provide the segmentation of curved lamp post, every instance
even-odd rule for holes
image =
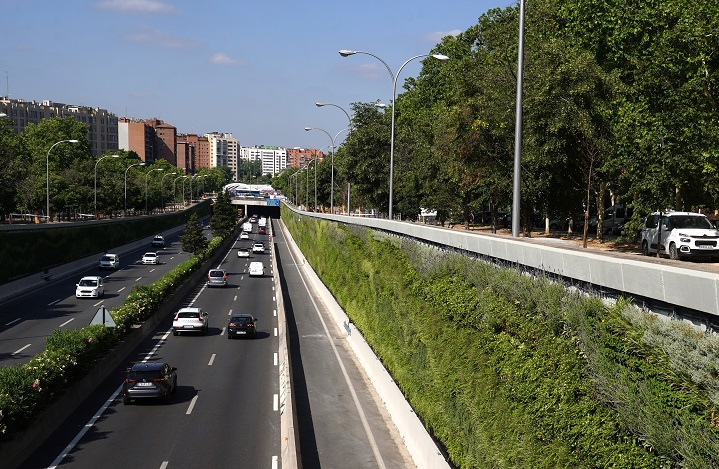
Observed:
[[[134,166],[144,166],[146,162],[143,162],[139,163],[132,164],[125,170],[124,181],[124,211],[123,216],[126,217],[127,215],[127,175],[130,168]]]
[[[333,203],[334,181],[334,166],[335,146],[335,142],[338,135],[342,132],[350,130],[349,128],[342,129],[336,134],[334,138],[324,129],[309,127],[305,127],[304,131],[319,130],[325,133],[330,139],[332,146],[331,171],[331,189],[330,193],[331,197],[331,213],[333,213]]]
[[[343,58],[355,54],[366,54],[374,57],[384,64],[388,71],[392,79],[393,85],[392,108],[391,131],[390,167],[389,196],[389,206],[388,215],[391,220],[393,217],[393,173],[395,124],[396,92],[397,78],[404,67],[413,60],[424,57],[431,57],[437,60],[445,61],[450,58],[441,54],[423,54],[412,57],[403,63],[398,70],[396,74],[393,74],[390,68],[384,60],[377,56],[368,52],[348,50],[340,50],[339,53]]]
[[[156,168],[149,170],[146,174],[146,185],[145,189],[146,197],[146,216],[148,213],[148,184],[149,174],[154,171],[162,171],[165,169],[163,168]]]
[[[97,203],[97,168],[100,161],[107,157],[118,158],[120,155],[105,155],[97,160],[94,169],[94,210],[95,220],[99,219],[98,218]]]
[[[176,193],[176,181],[185,177],[186,176],[179,176],[173,180],[173,211],[176,210],[176,204],[177,200]]]
[[[171,175],[176,175],[177,173],[178,172],[174,172],[170,173],[166,173],[162,176],[161,181],[160,190],[161,188],[161,202],[163,214],[165,212],[164,197],[164,185],[163,187],[164,182],[164,178]]]
[[[315,104],[317,107],[330,106],[336,107],[344,112],[348,119],[348,124],[351,130],[352,124],[351,119],[349,115],[346,110],[339,106],[335,104],[320,102],[316,102]]]
[[[49,185],[49,156],[52,149],[57,145],[61,143],[74,143],[72,144],[78,143],[78,140],[72,139],[68,139],[66,140],[62,140],[57,142],[50,147],[47,153],[46,164],[46,205],[47,211],[46,215],[49,223],[51,221],[50,216]]]

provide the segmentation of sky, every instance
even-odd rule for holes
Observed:
[[[366,51],[383,59],[394,74],[407,59],[430,51],[444,36],[457,34],[476,24],[480,16],[491,8],[505,8],[517,2],[506,0],[417,0],[311,1],[229,0],[0,0],[0,15],[4,18],[0,44],[0,93],[13,99],[44,100],[106,109],[119,117],[158,118],[176,127],[179,133],[231,132],[242,146],[267,145],[287,147],[320,148],[331,145],[331,138],[322,131],[304,131],[305,126],[322,129],[342,142],[348,122],[342,109],[351,114],[351,103],[380,101],[388,104],[392,97],[392,80],[385,66],[371,55],[359,54],[343,58],[337,52],[342,49]],[[420,73],[420,58],[404,67],[398,79],[398,94],[405,79]],[[316,107],[318,101],[340,106]]]

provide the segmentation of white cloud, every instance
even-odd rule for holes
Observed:
[[[241,62],[232,58],[221,52],[211,55],[209,62],[212,64],[231,65],[239,64]]]
[[[174,36],[165,32],[147,27],[143,30],[132,33],[129,33],[124,36],[125,40],[142,44],[153,45],[164,48],[181,49],[187,49],[196,47],[197,43],[191,40]]]
[[[98,8],[129,13],[150,13],[154,14],[171,13],[175,12],[174,6],[159,0],[104,0],[96,4]]]
[[[443,32],[437,32],[429,33],[424,36],[426,40],[431,41],[429,42],[437,43],[441,42],[442,38],[449,36],[457,36],[464,31],[456,29],[451,31]]]

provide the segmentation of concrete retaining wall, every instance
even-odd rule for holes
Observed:
[[[531,238],[510,238],[501,236],[458,231],[439,227],[382,219],[353,217],[298,211],[292,207],[287,207],[299,214],[354,225],[377,229],[400,236],[409,236],[422,241],[504,261],[599,287],[629,294],[636,297],[655,299],[666,303],[712,315],[719,315],[719,274],[694,270],[624,258],[606,256],[588,251],[567,250],[544,244]]]

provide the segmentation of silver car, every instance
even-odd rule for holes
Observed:
[[[222,269],[212,269],[208,272],[207,281],[207,287],[212,287],[219,286],[223,287],[227,285],[227,278],[226,271]]]

